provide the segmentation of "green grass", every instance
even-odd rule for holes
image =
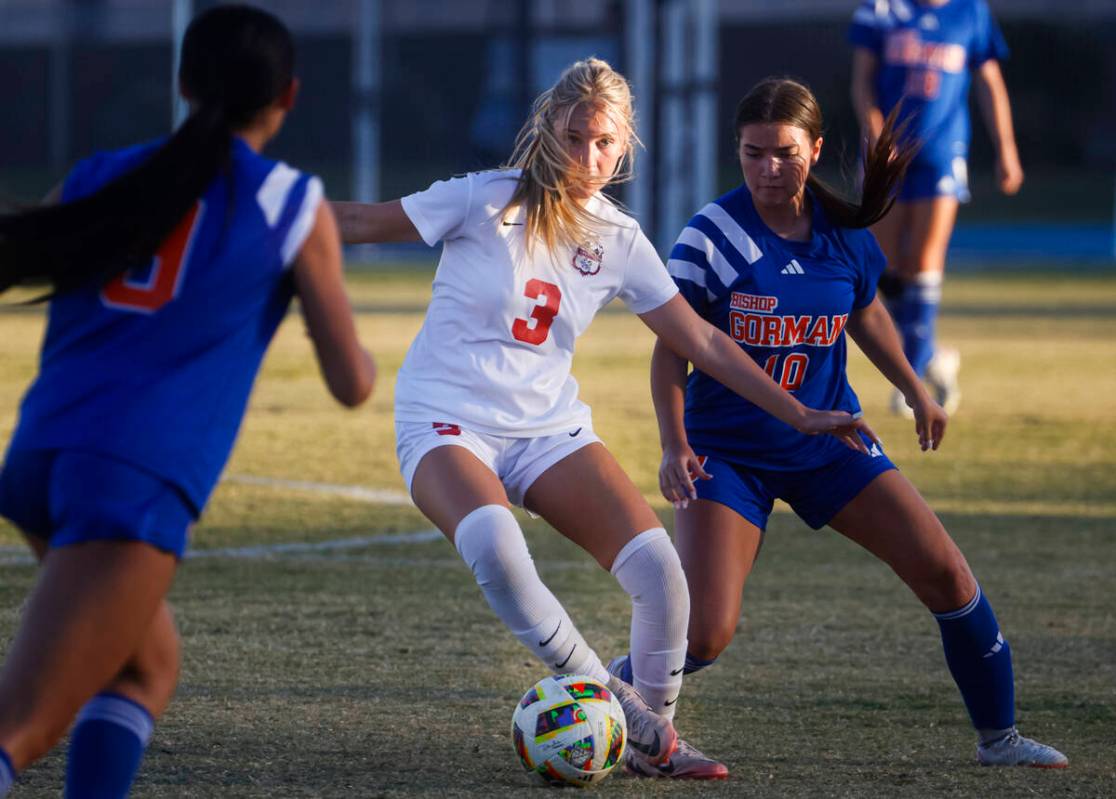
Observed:
[[[677,719],[683,734],[731,765],[729,783],[701,787],[700,795],[804,797],[927,796],[1107,796],[1116,786],[1116,604],[1116,281],[1109,276],[962,276],[948,280],[941,337],[962,349],[965,400],[940,453],[919,454],[910,423],[886,415],[887,386],[858,353],[851,355],[851,378],[890,454],[931,500],[981,578],[1015,652],[1019,719],[1025,731],[1064,748],[1073,763],[1067,772],[991,771],[974,766],[971,732],[943,662],[934,622],[886,568],[837,534],[809,532],[791,513],[777,509],[758,567],[749,583],[737,638],[715,667],[688,681]],[[298,556],[195,560],[183,566],[172,595],[185,641],[184,668],[178,696],[157,730],[135,794],[142,797],[519,796],[528,789],[511,749],[508,728],[514,701],[543,671],[495,621],[450,545],[436,541]],[[351,413],[335,407],[324,390],[297,315],[285,322],[266,363],[228,473],[402,490],[392,447],[392,377],[420,323],[431,273],[402,269],[353,274],[352,289],[362,335],[380,360],[381,381],[371,405]],[[658,450],[646,376],[652,337],[632,316],[609,308],[580,343],[574,366],[599,432],[670,526],[668,508],[654,493]],[[194,548],[314,541],[430,529],[411,507],[362,503],[300,491],[225,482],[195,534]],[[625,649],[629,610],[616,582],[543,524],[523,518],[541,572],[603,656]],[[27,311],[0,313],[0,441],[10,434],[19,397],[33,374],[42,316]],[[9,639],[34,569],[0,565],[0,639]],[[58,796],[63,762],[58,753],[28,771],[14,796]],[[606,780],[599,792],[609,796],[690,795],[695,787],[621,779]],[[15,545],[18,535],[0,522],[0,544]]]

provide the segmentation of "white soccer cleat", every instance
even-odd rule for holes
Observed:
[[[983,766],[1022,766],[1055,769],[1068,767],[1068,757],[1052,747],[1022,736],[1013,727],[1009,733],[1002,737],[986,744],[977,744],[977,760]]]
[[[950,347],[941,347],[936,349],[927,367],[926,374],[926,380],[935,394],[935,398],[948,414],[953,415],[959,406],[961,399],[961,392],[959,386],[959,376],[961,356],[958,350]]]
[[[914,419],[914,414],[913,409],[907,405],[904,395],[897,389],[893,389],[890,402],[890,409],[892,414],[898,416],[909,419]]]
[[[729,771],[726,765],[706,755],[682,739],[679,739],[677,748],[666,763],[656,765],[649,762],[636,752],[629,752],[625,757],[625,767],[628,772],[636,776],[650,778],[706,780],[728,779]]]
[[[634,688],[614,674],[609,680],[608,688],[620,702],[626,718],[628,738],[628,751],[637,754],[648,763],[656,765],[666,763],[678,746],[678,736],[670,720],[658,714],[648,705]]]

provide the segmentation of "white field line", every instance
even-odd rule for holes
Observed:
[[[360,486],[312,482],[241,474],[230,474],[223,478],[223,482],[246,485],[288,489],[344,498],[365,503],[391,505],[413,505],[411,498],[404,492],[387,489],[377,489]]]
[[[190,549],[186,554],[186,559],[262,559],[292,555],[296,559],[311,559],[329,553],[336,553],[383,545],[399,545],[431,542],[443,539],[442,532],[432,529],[406,533],[358,537],[312,542],[292,542],[236,547]],[[239,474],[225,476],[224,481],[236,484],[271,487],[334,496],[365,503],[387,505],[413,505],[409,496],[399,491],[344,485],[282,479]],[[0,565],[30,565],[36,562],[23,546],[0,546]]]

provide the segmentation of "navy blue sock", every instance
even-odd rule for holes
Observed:
[[[633,685],[633,668],[630,653],[628,653],[625,657],[618,677],[624,682],[630,685]]]
[[[902,337],[904,352],[917,375],[923,376],[934,352],[935,325],[941,297],[942,274],[938,273],[921,273],[914,282],[908,283],[895,304],[893,315]]]
[[[708,667],[714,663],[717,658],[705,659],[699,658],[687,652],[684,664],[683,674],[686,675],[694,673]]]
[[[6,796],[12,787],[17,776],[8,753],[2,748],[0,748],[0,797]]]
[[[144,707],[130,699],[114,693],[100,693],[81,709],[72,733],[68,757],[65,788],[65,799],[122,799],[128,795],[153,729],[154,719]]]
[[[964,607],[949,613],[934,614],[940,628],[946,660],[951,673],[958,686],[974,727],[986,736],[995,731],[1009,730],[1014,724],[1014,686],[1011,650],[1000,632],[997,621],[988,600],[978,586],[976,595]]]

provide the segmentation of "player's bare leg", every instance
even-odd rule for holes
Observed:
[[[623,704],[628,721],[631,747],[629,766],[637,762],[649,770],[675,770],[673,751],[680,745],[671,721],[681,684],[689,603],[684,576],[677,554],[656,515],[607,449],[597,442],[569,454],[542,474],[527,490],[524,504],[585,550],[614,575],[633,600],[631,634],[632,688],[615,674],[609,684]]]
[[[688,636],[688,654],[704,662],[711,662],[726,648],[733,638],[739,621],[744,585],[752,569],[761,545],[763,533],[753,524],[725,505],[708,500],[698,499],[690,502],[687,508],[675,511],[675,542],[687,577],[691,602]]]
[[[63,735],[81,707],[115,678],[146,636],[175,575],[176,558],[145,543],[125,541],[92,541],[49,551],[44,559],[39,577],[26,606],[24,616],[0,674],[0,746],[8,752],[17,771],[45,754]]]
[[[463,447],[448,445],[434,448],[422,457],[412,480],[411,493],[417,507],[453,544],[456,529],[464,518],[478,508],[489,505],[509,507],[505,490],[497,475],[471,452]]]
[[[978,734],[978,760],[985,765],[1025,765],[1058,769],[1069,764],[1065,756],[1051,747],[1020,736],[1014,726],[1014,689],[1010,648],[1002,635],[988,601],[981,591],[963,555],[924,500],[902,474],[894,470],[879,475],[830,521],[830,526],[886,562],[938,619],[947,661]]]

